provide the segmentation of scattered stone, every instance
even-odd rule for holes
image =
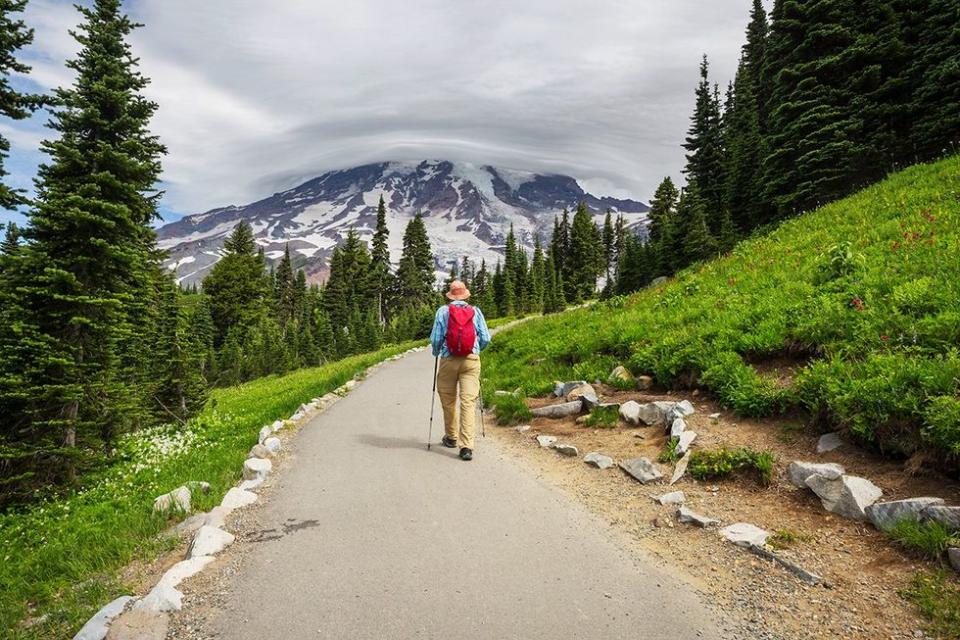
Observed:
[[[262,427],[259,433],[258,440],[258,444],[263,444],[264,440],[272,435],[273,431],[271,426],[267,425],[267,426]],[[295,420],[297,419],[291,418]]]
[[[632,373],[622,365],[617,365],[611,372],[608,377],[608,381],[612,383],[631,383],[634,381],[634,377]]]
[[[653,287],[661,285],[667,283],[668,279],[666,276],[660,276],[655,278],[650,282],[650,286]]]
[[[807,478],[815,474],[819,474],[829,480],[833,480],[841,477],[845,472],[844,466],[834,463],[816,463],[800,461],[794,461],[788,467],[787,473],[791,483],[798,487],[807,488],[806,482]]]
[[[213,556],[220,552],[233,542],[235,538],[233,535],[216,527],[205,525],[200,528],[195,536],[188,549],[186,556],[187,559],[203,556]]]
[[[816,452],[820,454],[831,451],[843,446],[844,442],[841,438],[839,432],[833,432],[821,436],[818,441]]]
[[[653,377],[642,375],[637,377],[637,389],[643,391],[650,390],[653,386]]]
[[[559,382],[555,382],[554,395],[558,397],[565,397],[569,392],[578,387],[588,383],[584,380],[576,380],[578,381]]]
[[[175,526],[174,529],[175,533],[182,536],[188,533],[192,533],[199,529],[204,524],[209,514],[207,513],[197,513],[187,518]]]
[[[358,383],[356,380],[352,379],[347,381],[344,385],[344,386],[347,392],[351,391],[355,388]]]
[[[272,463],[269,459],[249,458],[244,462],[243,469],[243,477],[246,481],[258,478],[264,478],[272,471]]]
[[[185,486],[193,493],[199,491],[207,495],[210,491],[211,487],[210,483],[203,481],[188,481]]]
[[[719,525],[719,520],[713,519],[695,512],[684,506],[679,506],[677,513],[678,522],[682,523],[693,524],[703,528]]]
[[[931,506],[944,504],[944,499],[933,497],[921,497],[885,502],[879,502],[866,507],[865,512],[870,521],[879,529],[884,530],[893,526],[898,522],[905,519],[920,520],[922,511]]]
[[[280,451],[281,447],[281,441],[276,437],[272,437],[264,440],[263,446],[267,449],[270,454],[274,454]]]
[[[598,452],[590,452],[584,458],[584,462],[599,469],[606,469],[612,467],[615,461],[610,457]]]
[[[674,471],[669,484],[672,485],[681,479],[685,474],[691,455],[688,450],[680,459],[675,466]]]
[[[708,418],[713,421],[717,421],[721,418],[721,413],[711,413],[713,414],[709,414]]]
[[[304,419],[306,416],[302,413],[298,411],[291,415],[289,419],[290,422],[296,423]]]
[[[230,513],[230,509],[223,506],[216,506],[208,513],[207,513],[203,523],[204,525],[219,528],[223,528],[226,517]]]
[[[739,546],[748,547],[752,545],[764,547],[771,533],[752,524],[744,522],[739,522],[722,528],[719,532],[722,537],[732,543]]]
[[[597,394],[593,386],[589,384],[583,384],[571,390],[565,395],[565,399],[568,403],[579,399],[586,395],[596,398]]]
[[[528,432],[531,428],[531,426],[529,425],[520,425],[516,427],[516,431],[521,434]]]
[[[586,394],[580,397],[582,405],[582,409],[585,411],[589,411],[596,407],[600,406],[599,398],[595,395],[590,394]]]
[[[494,392],[494,396],[497,397],[507,397],[513,395],[511,392],[504,390],[495,390]]]
[[[790,561],[763,546],[754,545],[750,544],[743,547],[756,555],[769,560],[774,561],[809,585],[814,586],[821,584],[828,585],[821,576],[809,572]]]
[[[280,430],[284,427],[285,423],[283,420],[276,420],[271,426],[271,427],[274,433]]]
[[[675,404],[671,402],[663,403],[662,401],[658,401],[639,405],[638,416],[639,421],[649,426],[664,425],[667,421],[667,415]],[[664,409],[664,404],[669,406]]]
[[[683,400],[673,406],[672,411],[679,414],[680,417],[687,417],[695,413],[695,408],[689,400]]]
[[[73,640],[102,640],[106,637],[110,623],[113,619],[120,615],[131,601],[135,601],[135,597],[127,595],[117,598],[100,609],[97,613],[92,616],[73,638]]]
[[[579,456],[579,452],[576,446],[568,444],[554,444],[553,449],[562,455],[569,457],[575,457]]]
[[[681,491],[676,491],[668,493],[653,498],[654,501],[661,505],[682,504],[685,502],[685,494]]]
[[[537,435],[536,439],[541,448],[547,448],[551,446],[556,443],[557,439],[556,437],[547,435]]]
[[[628,423],[635,425],[639,424],[639,414],[641,405],[633,400],[632,400],[622,403],[619,409],[619,416]]]
[[[679,438],[682,433],[686,430],[687,426],[686,422],[680,417],[676,417],[672,422],[670,429],[670,434],[669,434],[671,438]]]
[[[808,477],[806,481],[807,486],[817,494],[826,510],[851,519],[860,520],[868,520],[864,509],[879,500],[883,493],[881,489],[868,480],[854,476],[843,475],[834,480],[819,474],[815,474]]]
[[[225,508],[229,514],[229,512],[256,502],[257,495],[249,491],[237,488],[231,488],[225,495],[220,506]]]
[[[169,624],[169,615],[162,612],[139,610],[134,609],[123,614],[111,624],[105,640],[164,640],[167,636]]]
[[[633,437],[636,438],[641,439],[645,439],[647,438],[647,434],[642,431],[634,431],[633,433]]]
[[[948,558],[951,565],[957,572],[960,572],[960,548],[949,548],[947,551]]]
[[[249,491],[257,488],[263,484],[264,480],[263,478],[256,478],[252,480],[245,480],[241,482],[238,486],[239,489]]]
[[[921,518],[926,521],[934,521],[940,523],[948,529],[954,531],[960,530],[960,506],[931,505],[922,511]]]
[[[305,415],[309,413],[314,407],[310,405],[306,404],[301,404],[299,407],[297,412]]]
[[[270,452],[264,444],[255,444],[250,450],[248,454],[248,458],[260,458],[262,459],[270,457]]]
[[[641,457],[621,461],[619,466],[625,471],[640,482],[644,484],[660,480],[662,477],[662,472],[647,458]]]
[[[531,414],[536,417],[559,418],[567,417],[573,415],[579,414],[582,410],[582,403],[579,399],[575,401],[566,402],[559,404],[549,405],[531,410]]]
[[[690,431],[685,431],[680,435],[675,451],[680,454],[685,454],[688,450],[690,446],[697,436],[696,432]]]
[[[173,510],[178,510],[188,514],[191,510],[191,492],[186,486],[182,486],[170,492],[157,497],[154,502],[153,507],[153,512],[167,513]]]
[[[181,581],[199,572],[210,562],[215,559],[211,556],[199,556],[179,562],[171,567],[148,594],[134,605],[134,609],[141,610],[162,612],[171,611],[179,611],[182,607],[182,593],[175,588]]]

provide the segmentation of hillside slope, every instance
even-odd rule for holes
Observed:
[[[527,394],[544,394],[558,378],[602,379],[621,361],[636,374],[651,374],[659,387],[702,387],[743,416],[772,415],[803,407],[818,426],[844,429],[853,438],[896,456],[923,452],[954,465],[960,453],[960,155],[936,163],[912,167],[871,188],[786,223],[768,235],[741,243],[732,254],[686,270],[665,284],[585,309],[528,323],[496,340],[484,364],[488,390],[522,387]]]

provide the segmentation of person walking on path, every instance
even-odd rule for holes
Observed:
[[[433,355],[440,358],[436,382],[436,389],[441,401],[446,431],[441,443],[448,448],[460,447],[459,457],[464,461],[472,460],[474,445],[476,406],[480,389],[480,353],[491,341],[490,333],[481,310],[465,302],[471,294],[463,282],[456,280],[451,283],[446,296],[452,302],[437,309],[431,337]]]

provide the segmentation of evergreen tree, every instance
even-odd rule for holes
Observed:
[[[160,421],[168,421],[172,417],[182,423],[204,405],[207,395],[207,383],[202,374],[207,354],[202,345],[191,339],[187,322],[180,299],[179,288],[168,275],[166,281],[162,283],[157,338],[154,342],[153,356],[155,364],[152,374],[155,390],[152,399],[157,407],[155,411]]]
[[[550,251],[554,261],[558,276],[558,282],[565,280],[569,280],[569,266],[567,263],[567,259],[570,254],[571,246],[569,212],[564,208],[561,218],[554,221],[554,232],[551,240]],[[562,296],[566,297],[567,293],[562,287],[560,290]]]
[[[25,395],[34,398],[29,411],[34,432],[58,446],[56,453],[68,478],[73,474],[78,457],[130,424],[122,409],[142,403],[130,396],[139,390],[130,383],[129,366],[146,369],[146,351],[137,340],[146,336],[152,269],[157,261],[152,228],[159,194],[154,187],[160,172],[159,158],[166,150],[147,129],[157,105],[141,95],[148,82],[138,71],[126,39],[136,26],[121,13],[120,0],[96,0],[91,7],[78,7],[84,20],[75,36],[81,47],[77,57],[66,64],[75,74],[72,86],[56,91],[57,106],[48,124],[60,137],[42,145],[50,160],[40,168],[37,182],[38,204],[31,214],[24,259],[28,263],[18,284],[33,332],[29,340],[34,349],[20,364],[27,370]]]
[[[615,242],[616,244],[615,232],[610,209],[607,209],[604,221],[602,234],[603,256],[605,280],[608,285],[612,282],[612,271],[615,259]]]
[[[550,251],[547,258],[546,267],[547,276],[545,281],[544,304],[543,313],[552,313],[561,311],[565,308],[565,304],[562,292],[563,288],[562,277],[556,267],[552,251]]]
[[[386,317],[387,301],[391,277],[391,268],[388,242],[389,236],[389,231],[386,220],[386,206],[382,193],[378,205],[376,228],[371,245],[371,258],[369,282],[370,298],[376,302],[379,322],[383,323]]]
[[[684,190],[680,197],[677,216],[681,230],[682,244],[683,267],[712,257],[716,251],[716,243],[710,232],[707,222],[706,203],[700,196],[695,187],[691,186]]]
[[[326,309],[335,330],[349,326],[354,317],[365,304],[367,291],[363,288],[370,268],[370,257],[366,245],[352,228],[344,241],[334,250],[330,263],[330,274],[328,279],[324,298]]]
[[[481,260],[481,264],[479,269],[475,275],[471,287],[472,299],[472,303],[482,309],[486,315],[491,318],[496,317],[496,307],[493,295],[493,287],[490,275],[487,270],[485,260]]]
[[[566,262],[569,274],[569,280],[565,282],[568,294],[567,301],[576,302],[590,297],[594,294],[602,260],[602,245],[599,232],[593,222],[589,211],[585,203],[580,202],[574,216],[570,234],[570,251]]]
[[[528,307],[530,311],[542,313],[545,305],[545,293],[547,285],[547,264],[542,247],[539,234],[536,234],[534,244],[534,251],[530,273],[530,285],[529,302]]]
[[[0,0],[0,115],[13,120],[24,120],[42,103],[40,97],[23,93],[13,88],[10,83],[10,78],[13,73],[24,75],[30,72],[30,67],[17,60],[16,56],[19,50],[33,42],[33,29],[27,28],[24,22],[16,17],[26,8],[27,0]],[[13,189],[5,183],[4,179],[8,174],[4,166],[10,150],[10,144],[6,137],[0,135],[0,208],[11,209],[26,202],[22,191]]]
[[[281,327],[285,328],[288,322],[294,318],[295,312],[295,279],[288,243],[285,247],[284,254],[274,272],[273,281],[273,294],[274,312]]]
[[[723,125],[718,91],[715,86],[711,92],[708,58],[704,55],[700,67],[700,80],[696,90],[696,103],[689,130],[683,146],[687,151],[685,172],[689,184],[695,185],[712,211],[719,212],[723,209],[724,183],[724,175]]]
[[[268,281],[265,276],[265,261],[262,251],[258,251],[249,224],[242,220],[234,229],[231,235],[224,243],[225,255],[217,262],[203,281],[203,291],[208,296],[211,315],[214,327],[214,345],[219,349],[234,326],[249,326],[262,312],[266,298]],[[238,347],[241,342],[240,335],[236,335],[233,347]]]
[[[667,175],[657,188],[653,197],[650,202],[650,209],[647,215],[648,219],[648,237],[651,242],[656,243],[664,236],[664,230],[668,220],[675,212],[679,193],[671,178]]]
[[[397,306],[401,308],[427,304],[432,298],[435,278],[434,271],[434,259],[424,223],[418,212],[406,227],[403,240],[403,250],[394,283],[394,296]]]

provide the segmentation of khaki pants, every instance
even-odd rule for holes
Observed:
[[[456,440],[461,448],[474,449],[475,422],[480,383],[480,375],[481,367],[479,355],[473,354],[465,357],[440,358],[437,382],[437,390],[443,408],[446,437]],[[459,396],[459,410],[456,404]]]

